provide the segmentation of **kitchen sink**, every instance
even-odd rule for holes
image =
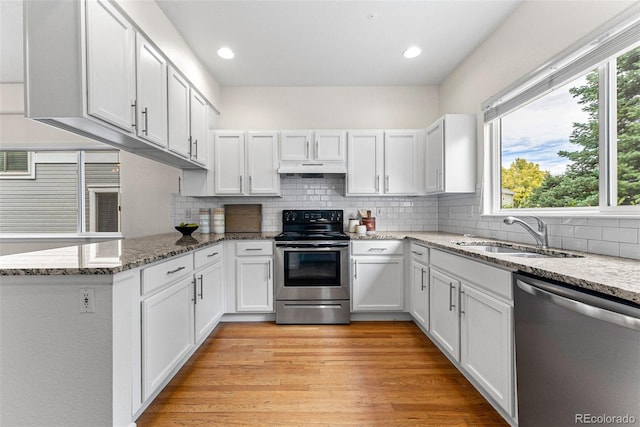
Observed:
[[[577,258],[582,256],[570,253],[560,251],[537,248],[532,248],[520,246],[515,246],[507,243],[495,242],[451,242],[457,245],[466,247],[466,248],[478,250],[489,253],[505,255],[523,258]]]

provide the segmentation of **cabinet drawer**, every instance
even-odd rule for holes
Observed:
[[[269,256],[273,255],[273,245],[272,241],[241,241],[236,243],[236,256]]]
[[[413,259],[424,264],[428,264],[429,260],[429,250],[427,247],[414,243],[410,243],[410,249],[411,255]]]
[[[463,257],[432,249],[430,255],[431,265],[447,271],[482,289],[509,301],[513,301],[512,276],[512,272],[468,259]]]
[[[364,241],[352,241],[352,255],[402,255],[403,251],[404,241],[400,240],[368,240]]]
[[[221,260],[223,255],[222,244],[216,244],[200,250],[199,250],[194,253],[194,269],[198,269],[204,266]]]
[[[190,253],[185,255],[179,256],[166,261],[144,269],[142,271],[141,295],[144,295],[150,292],[185,276],[192,274],[193,270],[193,255]]]

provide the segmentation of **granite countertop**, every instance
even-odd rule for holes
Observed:
[[[70,246],[31,252],[0,256],[0,276],[31,275],[80,275],[113,274],[205,247],[226,240],[272,239],[279,233],[244,233],[206,234],[194,233],[192,238],[185,238],[176,232],[137,238],[108,241],[106,242]]]
[[[565,257],[523,258],[487,252],[454,243],[455,242],[495,242],[495,240],[479,237],[466,237],[461,235],[441,232],[387,232],[381,231],[369,236],[362,236],[350,233],[352,240],[381,239],[408,239],[437,248],[501,266],[510,269],[532,274],[539,277],[555,280],[582,288],[609,295],[640,304],[640,261],[632,259],[606,256],[572,251],[549,249],[549,253],[563,253],[577,255],[577,257]],[[506,242],[514,247],[533,248],[533,246]]]
[[[0,256],[0,276],[37,275],[78,275],[113,274],[201,248],[226,240],[273,239],[278,232],[263,233],[193,234],[195,240],[181,239],[179,233],[171,233],[144,237],[81,245],[17,254]],[[578,257],[538,258],[519,258],[503,254],[489,253],[455,243],[458,242],[484,242],[490,239],[438,232],[387,232],[379,231],[369,237],[349,233],[352,240],[391,239],[408,239],[434,247],[507,268],[566,283],[640,304],[640,261],[599,255],[550,249],[549,252],[560,252],[578,255]],[[511,244],[515,247],[532,247],[528,245]]]

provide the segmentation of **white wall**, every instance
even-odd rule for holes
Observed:
[[[345,128],[424,128],[437,118],[439,109],[438,88],[434,86],[415,86],[409,87],[392,86],[388,87],[222,87],[223,111],[219,119],[220,129],[230,129]]]
[[[483,165],[484,135],[481,103],[498,92],[539,67],[556,55],[630,7],[640,2],[634,1],[524,1],[503,24],[450,74],[440,87],[440,113],[476,113],[478,118],[478,183],[482,183]],[[550,225],[550,245],[559,248],[640,259],[640,219],[554,217],[545,219]],[[440,196],[438,201],[439,209],[439,230],[457,233],[470,233],[481,236],[530,243],[534,243],[533,238],[521,228],[503,224],[501,217],[479,216],[477,207],[482,203],[480,193],[472,195]]]
[[[125,238],[130,238],[165,233],[173,231],[171,202],[173,193],[178,193],[178,179],[181,175],[180,170],[121,150],[120,155],[120,164],[121,204],[122,208],[121,221],[121,232]]]

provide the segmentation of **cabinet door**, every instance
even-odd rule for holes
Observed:
[[[216,132],[214,139],[214,161],[215,165],[214,170],[214,182],[215,194],[240,195],[244,193],[244,132]]]
[[[278,132],[248,132],[247,137],[247,164],[248,194],[253,195],[279,195],[280,179],[278,172]]]
[[[237,312],[269,312],[273,311],[273,281],[272,258],[258,257],[246,257],[236,259]]]
[[[137,46],[137,136],[163,147],[167,147],[167,66],[165,58],[145,39],[139,33],[136,34]]]
[[[302,161],[311,159],[311,140],[312,132],[307,130],[302,130],[300,131],[284,131],[281,133],[280,146],[280,159],[283,161]]]
[[[208,144],[207,145],[208,126],[207,122],[208,108],[206,100],[191,88],[190,95],[190,118],[191,152],[191,159],[203,165],[206,164]]]
[[[427,130],[426,151],[426,176],[425,189],[426,193],[438,193],[444,191],[444,176],[443,172],[444,168],[444,120],[440,119],[431,127]]]
[[[429,276],[428,267],[416,261],[412,261],[411,278],[412,287],[411,296],[411,312],[414,318],[428,330],[429,322]]]
[[[344,161],[346,154],[346,132],[338,130],[323,130],[321,131],[315,131],[314,135],[315,139],[313,152],[315,160],[322,161]]]
[[[463,284],[461,291],[460,311],[461,325],[461,350],[460,363],[467,372],[472,375],[503,409],[512,415],[513,395],[513,347],[512,308],[507,304],[489,296],[473,287]]]
[[[417,131],[389,131],[385,133],[384,154],[385,169],[384,182],[384,192],[387,194],[418,194],[419,190],[419,182],[418,178],[419,174],[418,166],[419,152],[420,154],[418,135]]]
[[[223,290],[224,279],[223,276],[223,264],[221,259],[219,261],[197,273],[196,274],[195,320],[195,339],[197,343],[208,335],[223,314],[224,307]]]
[[[170,67],[168,70],[168,146],[170,150],[186,158],[190,158],[190,88],[187,82],[177,71]]]
[[[382,192],[383,154],[383,132],[373,131],[357,131],[348,133],[347,152],[348,150],[347,163],[347,194],[353,195],[364,194],[378,194]]]
[[[365,256],[353,258],[353,279],[352,283],[353,299],[353,311],[401,311],[404,307],[403,257],[385,257]]]
[[[194,345],[194,286],[192,277],[188,277],[142,301],[142,360],[143,400],[145,400],[159,387],[172,371],[191,350]]]
[[[134,132],[134,106],[136,98],[135,74],[135,32],[131,24],[106,0],[93,0],[87,2],[87,26],[86,30],[87,54],[87,81],[88,89],[87,106],[88,114],[110,123],[128,132]]]
[[[459,360],[459,337],[460,323],[458,311],[458,293],[460,286],[460,282],[456,279],[441,272],[431,266],[429,283],[430,293],[429,299],[430,329],[432,335],[441,345],[455,360]]]

